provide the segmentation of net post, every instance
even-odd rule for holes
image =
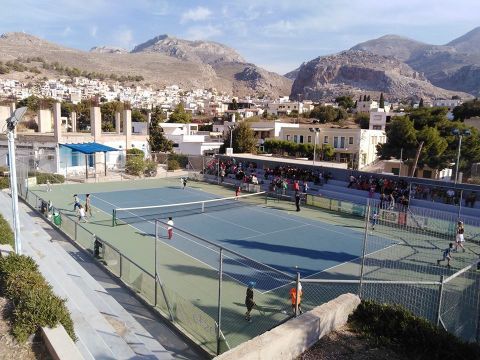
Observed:
[[[222,298],[222,286],[223,264],[223,248],[220,248],[219,253],[219,267],[218,290],[218,294],[217,317],[217,355],[219,355],[221,350],[221,324],[222,314],[221,310]]]
[[[443,295],[444,279],[444,275],[441,275],[440,280],[439,291],[437,304],[436,315],[436,326],[439,327],[441,322],[441,310]]]
[[[112,227],[115,227],[116,217],[116,209],[113,209],[112,212]]]
[[[366,248],[368,237],[368,227],[370,215],[371,208],[370,199],[368,199],[367,202],[366,214],[365,219],[365,226],[363,242],[362,257],[360,272],[359,293],[359,297],[362,298],[363,286],[363,280],[365,268],[365,264]]]
[[[201,205],[202,205],[201,208],[201,212],[204,213],[205,211],[205,202],[202,202]]]
[[[297,272],[296,277],[296,288],[295,307],[295,317],[297,317],[299,312],[299,307],[300,289],[300,274],[301,273]]]

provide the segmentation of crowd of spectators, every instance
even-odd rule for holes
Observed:
[[[447,204],[458,205],[462,198],[466,207],[474,207],[477,199],[477,196],[475,191],[461,193],[462,190],[447,187],[431,186],[422,184],[410,183],[403,179],[394,179],[381,176],[369,175],[371,176],[361,175],[357,177],[350,175],[348,181],[348,188],[364,190],[369,192],[369,197],[373,197],[375,193],[380,193],[381,198],[386,198],[385,203],[390,202],[392,194],[396,204],[408,204],[408,199],[416,199],[427,200],[435,202],[441,202]]]

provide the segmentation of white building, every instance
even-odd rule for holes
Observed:
[[[434,99],[432,105],[435,107],[446,107],[450,110],[462,104],[462,100],[460,99]]]
[[[204,155],[218,153],[220,147],[223,143],[223,139],[211,137],[209,132],[202,132],[198,131],[198,124],[168,123],[162,123],[158,125],[161,126],[167,139],[173,141],[174,145],[174,151],[177,153],[193,155]]]
[[[357,106],[356,104],[355,112],[360,113],[368,113],[373,109],[379,108],[378,102],[377,101],[369,100],[367,101],[357,101]]]
[[[359,169],[373,162],[377,159],[376,145],[387,141],[385,131],[379,130],[370,130],[355,128],[346,128],[304,125],[301,125],[297,128],[282,128],[278,138],[281,140],[292,141],[298,143],[316,144],[318,149],[327,144],[333,147],[335,153],[334,157],[336,161],[348,163],[351,168]],[[315,128],[321,130],[317,133],[310,131],[310,128]]]

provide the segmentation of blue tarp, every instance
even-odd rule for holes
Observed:
[[[60,144],[60,145],[82,153],[85,154],[93,154],[98,152],[102,152],[119,151],[119,149],[114,148],[101,144],[94,142],[90,143],[70,144]]]

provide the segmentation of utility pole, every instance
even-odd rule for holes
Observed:
[[[421,151],[423,147],[424,142],[422,141],[420,144],[418,149],[416,155],[413,168],[412,167],[411,177],[414,177],[415,172],[419,158]]]

